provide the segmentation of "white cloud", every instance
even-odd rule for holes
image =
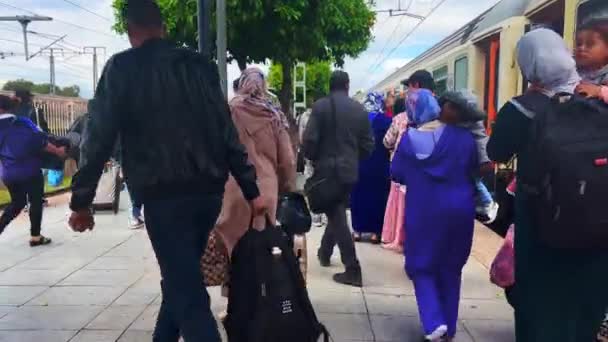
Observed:
[[[406,17],[391,17],[385,13],[379,13],[377,22],[374,28],[374,40],[365,52],[355,59],[348,59],[344,69],[351,74],[351,87],[358,90],[362,89],[367,90],[387,76],[397,68],[402,66],[443,38],[455,31],[496,3],[498,0],[448,0],[437,9],[435,13],[419,26],[415,32],[398,47],[398,43],[417,25],[417,20]],[[411,1],[409,12],[425,16],[441,0],[401,0],[402,8],[406,8]],[[399,0],[376,0],[376,9],[386,9],[398,7]],[[393,51],[392,55],[388,56]]]

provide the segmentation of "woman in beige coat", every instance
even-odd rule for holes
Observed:
[[[272,104],[267,92],[266,83],[262,71],[256,68],[249,68],[241,75],[236,96],[230,102],[232,117],[241,141],[245,146],[249,155],[250,161],[256,168],[258,183],[263,198],[267,199],[268,215],[274,221],[276,215],[278,196],[280,192],[293,191],[295,187],[296,163],[288,131],[288,125],[284,114]],[[249,228],[252,212],[234,178],[230,177],[226,185],[223,207],[217,222],[216,231],[224,242],[230,255],[239,240]],[[265,217],[256,217],[254,227],[265,226]]]

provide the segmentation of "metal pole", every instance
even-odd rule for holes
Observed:
[[[54,95],[55,93],[55,67],[54,50],[52,47],[50,50],[50,94]]]
[[[98,80],[98,61],[97,48],[94,48],[93,51],[93,93],[97,92],[96,91],[97,84]]]
[[[227,97],[228,92],[227,87],[227,39],[226,0],[217,0],[216,4],[217,28],[217,39],[216,43],[217,53],[217,60],[219,72],[221,87],[225,97]]]
[[[204,55],[210,57],[210,31],[210,0],[198,0],[198,21],[199,43],[199,52]]]
[[[27,27],[29,23],[29,21],[22,20],[24,21],[20,21],[21,26],[22,25],[24,41],[25,52],[26,60],[30,59],[29,58],[28,38],[27,35]]]

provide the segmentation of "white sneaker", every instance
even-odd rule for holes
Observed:
[[[500,207],[497,202],[493,201],[492,203],[487,206],[484,210],[487,217],[488,218],[482,222],[485,224],[490,224],[494,222],[497,218],[498,212]]]
[[[129,228],[132,229],[140,229],[144,227],[145,223],[141,218],[132,216],[129,220]]]
[[[429,335],[425,336],[425,337],[427,341],[438,342],[447,334],[448,329],[446,325],[440,325],[434,332]]]

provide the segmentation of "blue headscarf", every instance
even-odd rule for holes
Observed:
[[[384,113],[384,97],[381,93],[377,92],[369,92],[364,103],[365,108],[368,113]]]
[[[418,89],[409,91],[406,102],[406,108],[409,120],[417,126],[420,126],[424,124],[438,119],[440,112],[440,107],[436,99],[431,91],[426,89]]]

